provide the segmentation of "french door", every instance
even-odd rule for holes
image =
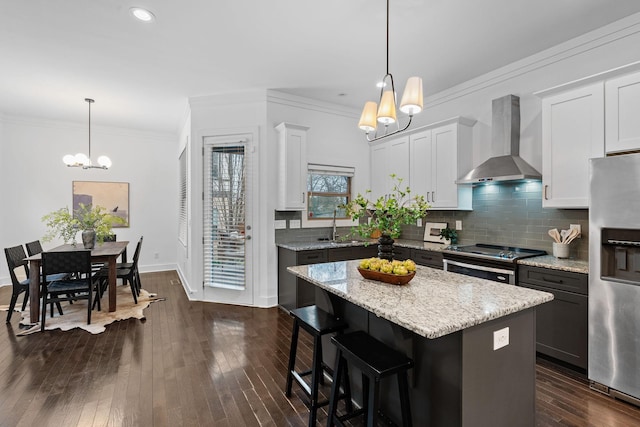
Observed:
[[[250,137],[244,136],[205,137],[204,142],[204,214],[203,235],[204,255],[204,294],[205,300],[216,302],[247,305],[253,305],[253,295],[251,221],[251,162],[249,153]]]

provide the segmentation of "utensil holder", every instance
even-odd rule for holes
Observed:
[[[570,250],[569,244],[553,242],[553,255],[557,258],[569,258],[569,254]]]

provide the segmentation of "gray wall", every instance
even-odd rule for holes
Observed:
[[[552,240],[547,233],[550,228],[568,229],[570,224],[581,224],[583,237],[575,240],[571,245],[571,257],[588,261],[588,210],[584,209],[575,210],[542,208],[542,197],[541,184],[537,182],[523,184],[505,184],[474,187],[473,192],[473,211],[430,211],[424,221],[433,222],[446,222],[453,228],[457,219],[462,221],[463,229],[458,232],[459,244],[484,243],[506,245],[545,250],[552,254]],[[332,234],[330,228],[314,228],[312,229],[296,229],[276,230],[276,243],[299,242],[310,241],[328,237]],[[425,227],[404,226],[401,239],[422,240]],[[300,212],[276,212],[275,219],[300,219]],[[348,233],[348,228],[338,228],[339,236]]]

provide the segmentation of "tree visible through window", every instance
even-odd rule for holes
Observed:
[[[347,204],[351,198],[351,176],[332,174],[314,173],[310,170],[307,180],[308,202],[308,217],[310,220],[317,219],[325,219],[332,218],[336,210],[336,218],[343,219],[348,217],[343,209],[338,206]]]

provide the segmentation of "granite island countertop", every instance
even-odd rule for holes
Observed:
[[[553,299],[552,294],[425,267],[418,266],[415,277],[407,285],[399,286],[365,279],[357,272],[358,260],[288,267],[291,273],[370,312],[427,338],[433,339],[542,304]]]

